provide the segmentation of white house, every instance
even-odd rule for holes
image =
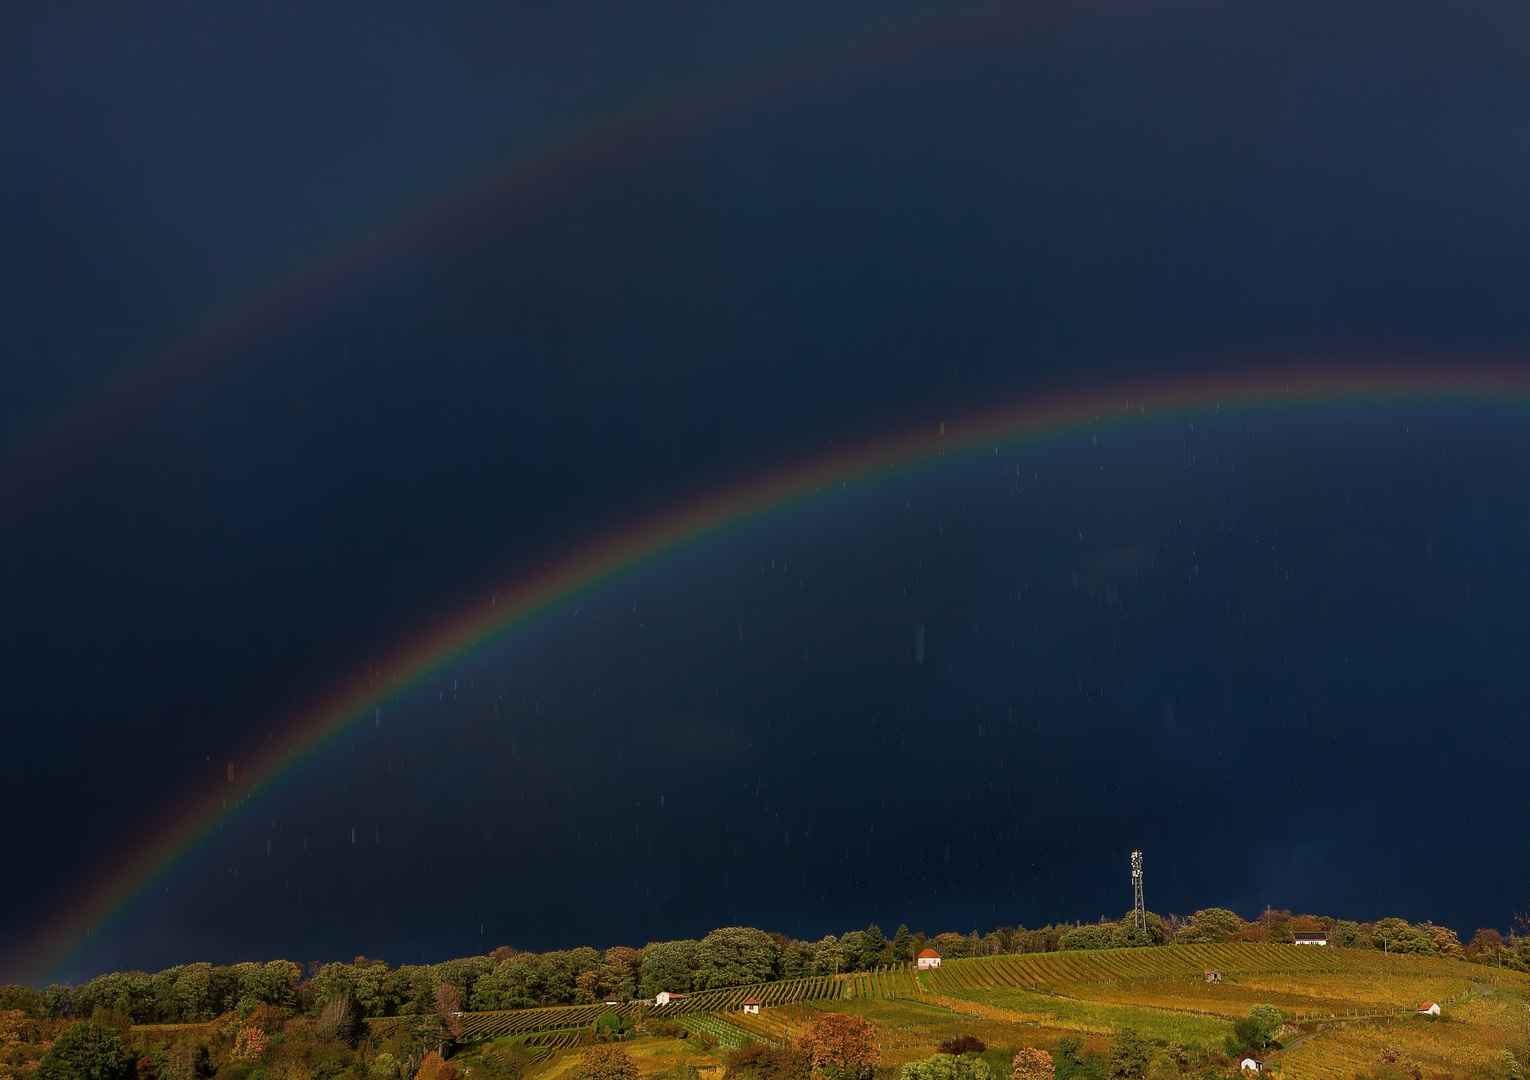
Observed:
[[[1416,1012],[1420,1015],[1428,1015],[1437,1016],[1441,1015],[1441,1009],[1438,1003],[1431,1002],[1427,1002],[1419,1005]]]
[[[1206,983],[1220,983],[1222,980],[1222,974],[1219,969],[1209,968],[1204,970],[1203,978]]]
[[[927,948],[919,953],[916,959],[916,967],[921,970],[941,967],[940,953],[932,948]]]
[[[1327,946],[1327,938],[1326,933],[1320,932],[1297,932],[1294,934],[1295,944],[1300,945],[1304,945]]]
[[[760,1011],[760,1003],[755,999],[751,997],[745,999],[742,1003],[742,1010],[744,1013],[758,1015]]]
[[[1262,1071],[1263,1063],[1262,1059],[1253,1053],[1245,1053],[1240,1056],[1239,1061],[1240,1071],[1245,1070],[1258,1072]]]
[[[662,1006],[674,1002],[684,1000],[687,995],[682,993],[674,993],[666,991],[662,991],[657,994],[655,998],[655,1005]]]

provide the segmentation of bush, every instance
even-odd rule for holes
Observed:
[[[899,1080],[994,1080],[993,1072],[985,1061],[980,1059],[942,1054],[937,1054],[930,1058],[904,1065]]]
[[[977,1037],[968,1035],[959,1035],[941,1044],[936,1048],[939,1053],[951,1055],[958,1055],[970,1053],[977,1054],[983,1054],[987,1048],[985,1043]]]
[[[732,1052],[727,1056],[724,1080],[808,1080],[810,1068],[807,1058],[793,1046],[773,1047],[762,1044],[748,1044]]]

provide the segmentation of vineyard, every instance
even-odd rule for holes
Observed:
[[[660,1006],[639,1002],[464,1013],[465,1038],[476,1041],[513,1036],[536,1050],[535,1065],[586,1042],[599,1016],[614,1012],[649,1033],[654,1022],[674,1021],[663,1030],[691,1033],[693,1054],[731,1050],[752,1041],[778,1045],[796,1039],[826,1010],[862,1015],[876,1026],[884,1063],[893,1066],[927,1056],[937,1044],[959,1034],[974,1035],[995,1047],[1052,1046],[1066,1033],[1100,1054],[1114,1035],[1129,1027],[1162,1044],[1216,1048],[1254,1004],[1273,1004],[1288,1020],[1280,1038],[1290,1047],[1271,1056],[1272,1068],[1287,1080],[1348,1080],[1373,1068],[1383,1052],[1417,1063],[1425,1076],[1492,1074],[1503,1048],[1530,1043],[1530,976],[1448,960],[1356,950],[1232,943],[953,959],[925,972],[901,965],[864,972],[697,992]],[[1419,1001],[1438,1001],[1447,1008],[1445,1021],[1431,1023],[1412,1014]],[[751,996],[763,1006],[759,1015],[743,1014],[741,1004]],[[374,1028],[411,1019],[373,1020]],[[1218,982],[1205,981],[1210,968],[1221,974]]]

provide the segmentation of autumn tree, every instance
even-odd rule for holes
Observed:
[[[582,1051],[578,1073],[579,1080],[636,1080],[638,1073],[637,1065],[622,1047],[613,1043],[594,1044]]]
[[[1020,1049],[1012,1060],[1012,1080],[1054,1080],[1054,1064],[1052,1055],[1044,1050],[1032,1047]]]
[[[425,1056],[415,1076],[415,1080],[461,1080],[461,1074],[447,1062],[438,1051],[430,1051]]]
[[[1467,959],[1477,963],[1491,964],[1496,962],[1504,946],[1503,938],[1496,929],[1482,928],[1477,930],[1470,942],[1465,949]]]
[[[1465,951],[1456,933],[1447,927],[1435,925],[1431,922],[1424,922],[1419,928],[1426,933],[1436,955],[1448,959],[1465,959]]]
[[[880,1058],[875,1036],[875,1027],[864,1018],[840,1013],[824,1013],[815,1019],[799,1042],[799,1048],[807,1057],[814,1076],[828,1077],[832,1080],[863,1080],[870,1077]]]
[[[436,991],[436,1007],[443,1025],[453,1038],[460,1038],[464,1029],[461,996],[456,986],[450,982],[441,982]]]

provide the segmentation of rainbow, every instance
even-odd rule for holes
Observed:
[[[991,36],[1002,26],[1046,26],[1056,21],[1002,0],[974,0],[932,7],[912,3],[879,9],[873,15],[731,59],[706,75],[681,83],[649,88],[603,108],[587,111],[385,207],[360,224],[297,251],[267,271],[230,288],[168,328],[135,358],[61,413],[37,421],[8,451],[0,447],[0,483],[18,481],[32,467],[91,446],[121,418],[139,416],[172,395],[233,365],[279,328],[317,313],[346,290],[380,278],[423,252],[469,230],[471,223],[526,198],[571,173],[586,170],[730,110],[771,99],[828,77]]]
[[[490,601],[463,609],[431,633],[401,645],[364,675],[347,680],[284,722],[242,762],[239,781],[190,798],[138,844],[125,851],[49,925],[31,937],[10,968],[36,981],[74,959],[89,936],[104,930],[216,833],[224,821],[300,764],[320,754],[384,702],[415,687],[483,645],[526,628],[551,611],[655,562],[825,493],[881,481],[923,463],[1025,444],[1101,425],[1170,420],[1214,408],[1289,407],[1398,402],[1530,403],[1530,369],[1503,365],[1470,367],[1436,364],[1382,367],[1353,366],[1235,374],[1045,396],[993,411],[936,422],[847,451],[750,478],[602,536],[563,560],[509,581]]]

